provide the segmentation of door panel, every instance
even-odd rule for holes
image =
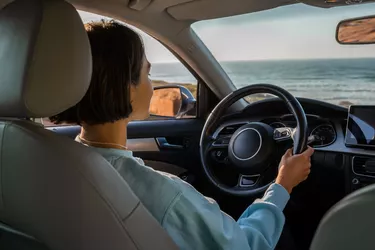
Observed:
[[[136,122],[128,125],[128,137],[133,139],[138,138],[153,138],[158,147],[159,151],[153,151],[141,150],[134,152],[134,155],[141,158],[146,161],[168,163],[187,170],[195,175],[201,176],[201,169],[199,153],[199,141],[204,122],[198,119],[182,119],[178,120],[170,120],[154,121]],[[162,169],[162,166],[157,167]],[[154,168],[156,166],[154,162]]]
[[[158,137],[193,136],[198,135],[199,137],[204,124],[204,122],[199,119],[171,119],[169,120],[141,121],[137,122],[133,122],[128,125],[128,138],[132,139],[135,138],[148,138],[152,137],[154,138]]]

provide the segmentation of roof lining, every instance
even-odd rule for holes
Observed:
[[[225,17],[238,15],[270,9],[285,5],[294,4],[298,2],[295,0],[284,0],[262,1],[236,0],[226,1],[228,0],[205,0],[203,1],[191,1],[171,6],[167,8],[167,12],[174,18],[177,20],[188,20],[197,21]]]

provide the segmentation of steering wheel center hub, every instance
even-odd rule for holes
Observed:
[[[230,141],[228,153],[229,158],[235,167],[239,169],[241,173],[249,173],[253,174],[261,172],[265,168],[269,165],[273,152],[274,154],[275,143],[273,139],[273,129],[268,125],[263,123],[256,122],[250,123],[239,128],[233,135]]]
[[[259,131],[255,129],[250,127],[251,128],[245,128],[239,131],[239,132],[236,137],[233,141],[233,156],[237,158],[239,160],[249,160],[255,157],[259,152],[261,148],[262,144],[262,137]],[[246,145],[248,146],[243,146]]]

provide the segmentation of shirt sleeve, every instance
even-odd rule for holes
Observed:
[[[288,192],[281,186],[277,184],[272,184],[268,189],[262,199],[256,200],[253,204],[248,207],[237,222],[232,217],[221,211],[217,203],[211,199],[207,199],[188,184],[183,183],[182,193],[174,199],[166,213],[162,222],[163,226],[181,249],[213,249],[250,250],[260,250],[273,249],[277,243],[281,234],[285,219],[282,211],[286,204],[289,198]]]

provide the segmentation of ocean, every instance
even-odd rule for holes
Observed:
[[[350,103],[354,104],[375,105],[375,59],[370,59],[335,59],[313,60],[256,61],[221,62],[221,64],[236,87],[240,88],[251,84],[266,83],[277,85],[286,89],[296,96],[316,99],[336,104],[343,105]],[[181,63],[164,63],[162,64],[153,64],[151,74],[151,79],[162,80],[173,83],[196,83],[194,78]]]

